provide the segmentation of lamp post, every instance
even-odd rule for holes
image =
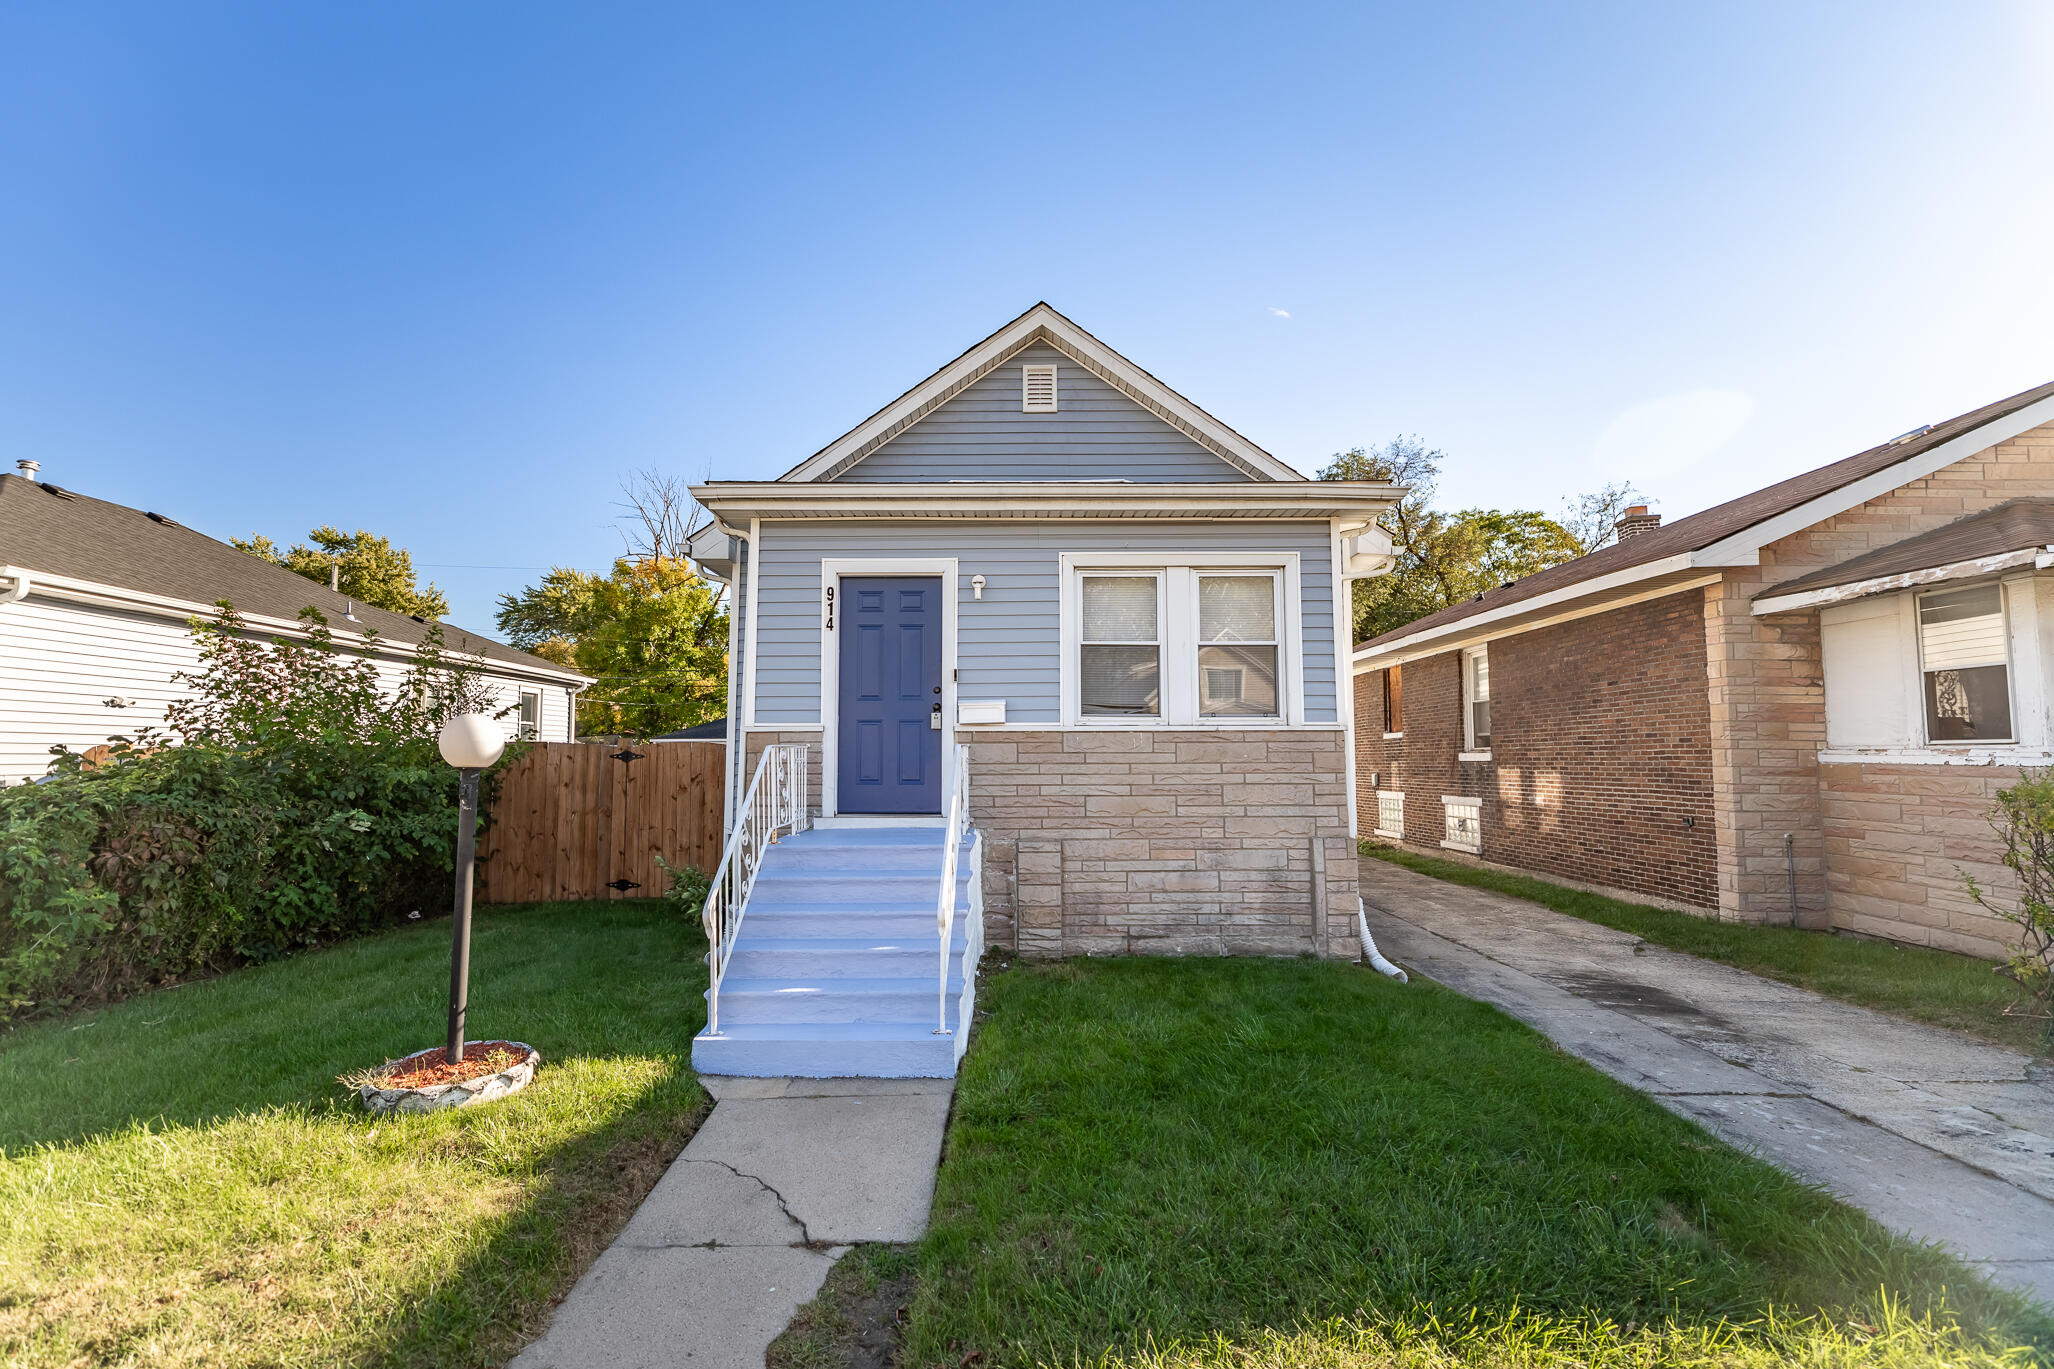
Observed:
[[[463,1060],[467,1005],[469,947],[480,770],[494,765],[505,749],[504,731],[489,717],[478,714],[452,716],[438,734],[438,747],[444,760],[460,771],[460,803],[455,885],[453,940],[446,1061],[453,1066]]]

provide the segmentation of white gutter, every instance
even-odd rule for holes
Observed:
[[[1400,487],[1371,482],[1263,481],[1120,484],[1082,481],[967,481],[902,483],[718,482],[691,487],[694,497],[726,525],[764,518],[1140,518],[1286,518],[1322,521],[1353,516],[1369,522],[1403,496]]]
[[[39,596],[140,613],[183,622],[193,619],[218,621],[221,611],[218,605],[199,603],[66,576],[38,573],[32,579]],[[444,650],[473,662],[490,673],[554,684],[591,683],[583,674],[497,660],[478,653]],[[418,655],[419,646],[379,635],[374,648],[365,636],[330,628],[336,643],[399,658]],[[273,635],[308,641],[312,634],[300,620],[238,611],[246,626]],[[0,565],[0,576],[11,576],[20,584],[31,575],[26,569]]]
[[[2054,560],[2047,549],[2028,548],[1979,558],[1837,585],[1757,599],[1751,604],[1751,613],[1756,616],[1807,609],[1912,587],[1977,576],[2025,566],[2046,569]]]
[[[13,566],[0,567],[0,576],[5,576],[11,579],[10,587],[0,593],[0,606],[16,603],[25,598],[33,584],[33,577],[29,571]]]

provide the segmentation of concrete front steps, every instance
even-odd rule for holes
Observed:
[[[968,833],[958,860],[957,909],[948,963],[947,999],[949,1035],[937,1035],[940,980],[935,908],[941,874],[944,830],[930,827],[821,827],[783,838],[766,853],[741,923],[719,996],[720,1035],[701,1034],[693,1041],[693,1066],[701,1074],[765,1077],[953,1077],[958,1057],[965,998],[961,960],[971,929],[978,834]]]

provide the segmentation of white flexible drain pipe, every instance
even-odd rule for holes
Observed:
[[[1409,977],[1404,970],[1381,955],[1368,928],[1364,901],[1358,897],[1358,928],[1364,959],[1371,967],[1401,983],[1409,983]]]

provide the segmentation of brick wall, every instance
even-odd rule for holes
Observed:
[[[1483,860],[1692,907],[1716,907],[1702,599],[1691,591],[1491,642],[1492,759],[1463,763],[1459,652],[1446,653],[1403,665],[1403,737],[1383,739],[1381,673],[1358,679],[1358,794],[1363,832],[1374,831],[1377,806],[1371,780],[1404,793],[1406,842],[1438,853],[1444,835],[1443,794],[1481,798]]]
[[[1722,912],[1746,920],[1784,920],[1789,900],[1782,834],[1795,834],[1801,918],[1810,925],[1852,926],[1847,898],[1829,888],[1829,873],[1847,853],[1827,846],[1827,789],[1850,805],[1849,789],[1868,783],[1885,809],[1894,801],[1892,788],[1911,767],[1861,766],[1826,783],[1816,758],[1825,741],[1824,692],[1816,613],[1753,616],[1747,607],[1753,595],[1770,586],[1954,521],[2013,498],[2054,496],[2054,426],[2046,424],[1764,547],[1759,566],[1728,571],[1724,583],[1705,592],[1715,782],[1719,815],[1718,871]],[[1931,904],[1904,902],[1900,912],[1905,925],[1928,926],[1935,934],[1960,935],[1950,911],[1921,912]],[[1993,792],[2002,772],[1990,770],[1977,781]],[[1861,914],[1873,924],[1875,904]]]
[[[1992,958],[2001,957],[2016,939],[2015,929],[1977,906],[1967,895],[1964,874],[2001,893],[2016,886],[2001,864],[2001,847],[1988,821],[1997,789],[2017,778],[2018,770],[2006,767],[1904,766],[1863,763],[1820,766],[1828,905],[1835,928]]]

